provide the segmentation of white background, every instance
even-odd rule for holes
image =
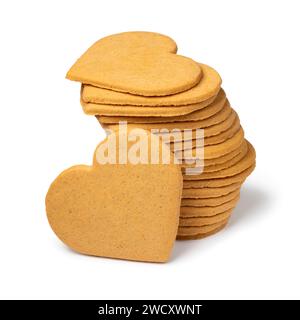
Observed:
[[[2,1],[0,5],[0,84],[1,96],[0,131],[1,135],[0,198],[0,298],[66,298],[98,299],[169,298],[188,299],[300,298],[300,223],[299,126],[300,94],[299,1],[198,1],[111,1]],[[238,111],[248,139],[254,144],[257,152],[257,168],[244,185],[240,202],[228,227],[217,235],[203,240],[176,243],[171,261],[166,264],[150,264],[89,257],[76,254],[67,249],[54,235],[47,222],[44,206],[44,198],[50,183],[62,170],[74,164],[84,163],[89,164],[95,147],[104,135],[95,118],[84,115],[79,104],[79,84],[64,79],[69,67],[93,42],[106,35],[129,30],[155,31],[169,35],[178,43],[179,53],[215,67],[223,77],[223,86],[233,107]]]

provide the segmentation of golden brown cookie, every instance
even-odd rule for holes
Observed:
[[[248,149],[248,144],[246,140],[244,145],[245,147],[239,154],[227,162],[219,164],[212,166],[199,166],[199,177],[198,175],[199,180],[221,178],[237,174],[242,171],[241,169],[247,167],[247,162],[253,164],[254,161],[251,161],[251,157],[247,157]],[[182,168],[183,175],[188,174],[188,171]],[[255,155],[254,158],[255,160]]]
[[[166,128],[169,130],[180,128],[179,129],[185,128],[189,129],[192,125],[196,126],[200,128],[204,128],[215,125],[224,121],[229,117],[232,112],[232,110],[229,104],[230,103],[226,103],[222,109],[222,110],[210,117],[205,119],[199,120],[192,120],[188,122],[181,121],[175,122],[170,122],[166,120],[165,122],[151,123],[147,123],[147,121],[144,123],[128,123],[128,125],[132,125],[135,127],[145,128],[149,127],[148,130],[155,128],[163,129]],[[112,124],[105,123],[104,125],[108,125],[109,126],[114,125],[118,125],[119,122]],[[101,120],[102,118],[103,117],[98,117],[100,123],[103,124]]]
[[[247,177],[251,174],[255,167],[255,162],[254,164],[245,170],[233,176],[222,178],[217,179],[197,180],[184,180],[183,187],[188,189],[193,188],[216,188],[228,186],[237,183],[243,183]],[[184,178],[185,179],[186,175]]]
[[[182,194],[182,198],[190,198],[195,199],[212,198],[219,197],[225,195],[226,195],[238,189],[240,189],[241,185],[241,182],[237,182],[230,185],[225,186],[221,187],[217,187],[199,188],[187,188],[183,189]]]
[[[255,158],[256,156],[255,151],[252,145],[248,142],[247,141],[248,147],[247,154],[238,162],[234,165],[227,168],[221,170],[212,172],[202,173],[198,175],[184,175],[184,180],[198,180],[219,179],[234,176],[242,172],[253,165],[255,162]]]
[[[181,206],[186,207],[190,206],[195,207],[214,207],[225,203],[234,199],[239,196],[240,192],[240,188],[237,189],[227,194],[222,196],[211,198],[194,199],[188,198],[182,198],[181,202]]]
[[[177,232],[181,196],[182,178],[179,165],[171,164],[119,164],[103,163],[107,160],[104,153],[108,138],[96,148],[93,166],[75,166],[62,172],[52,184],[49,189],[46,199],[46,209],[49,222],[56,235],[68,246],[74,250],[84,254],[141,261],[163,262],[168,260]],[[166,146],[159,141],[159,145],[163,151]],[[157,139],[147,133],[146,138]],[[118,135],[118,143],[124,138]]]
[[[211,132],[206,132],[209,130],[205,130],[205,132],[204,137],[205,135],[204,144],[205,146],[218,144],[223,142],[230,138],[236,133],[240,130],[240,123],[238,115],[236,113],[236,117],[234,121],[228,129],[215,135],[210,136],[206,136]],[[196,130],[192,130],[192,133],[188,132],[189,133],[184,133],[184,131],[179,131],[178,133],[170,135],[170,142],[166,141],[166,143],[170,145],[170,148],[173,150],[175,147],[177,151],[181,149],[183,144],[182,143],[183,141],[198,140],[198,143],[200,139],[196,137]],[[218,127],[214,127],[214,131],[218,131],[216,129],[222,125],[222,123],[220,123]],[[190,147],[189,143],[185,148],[190,148]]]
[[[228,210],[217,214],[212,216],[202,217],[191,217],[193,218],[185,217],[180,217],[179,223],[179,227],[197,227],[214,224],[225,220],[229,218],[233,210],[232,208]]]
[[[194,172],[197,168],[201,174],[207,173],[210,173],[222,170],[230,167],[233,166],[240,161],[246,156],[248,148],[247,142],[245,141],[239,149],[241,150],[238,154],[228,161],[223,163],[211,165],[207,165],[207,160],[202,160],[196,165],[195,163],[194,165],[189,167],[190,168],[194,168]],[[182,173],[185,174],[188,172],[186,167],[182,167]]]
[[[203,173],[208,172],[213,172],[218,171],[223,169],[228,168],[234,165],[239,162],[242,158],[246,156],[248,149],[248,145],[246,141],[245,140],[239,148],[237,148],[241,151],[238,154],[231,159],[229,161],[217,164],[209,165],[206,164],[204,168]]]
[[[124,105],[107,105],[103,104],[87,103],[82,100],[80,101],[84,112],[89,115],[120,116],[143,117],[164,117],[179,116],[188,114],[195,111],[199,110],[208,106],[215,100],[216,96],[210,98],[199,103],[181,106],[172,106],[150,107],[152,106],[142,108],[138,106]]]
[[[179,152],[175,152],[176,157],[182,162],[182,169],[199,166],[197,167],[202,167],[203,171],[209,172],[216,171],[229,167],[241,160],[247,154],[248,146],[246,141],[242,141],[241,145],[231,152],[234,152],[233,157],[229,156],[229,161],[224,161],[220,159],[228,155],[222,155],[221,154],[219,158],[215,158],[216,153],[212,149],[213,153],[210,153],[210,146],[204,146],[197,148],[183,151]],[[225,152],[221,148],[219,151],[220,153]]]
[[[220,225],[211,231],[203,233],[199,233],[194,235],[177,235],[177,240],[197,240],[202,239],[215,234],[219,232],[220,231],[225,228],[228,222],[228,219],[226,222],[221,225]]]
[[[218,165],[220,164],[221,165],[229,161],[242,152],[245,146],[246,146],[246,153],[248,148],[248,147],[246,142],[234,150],[230,152],[215,158],[207,159],[203,159],[204,163],[203,164],[208,167]],[[182,168],[188,168],[193,167],[195,166],[195,162],[188,160],[184,161],[183,159],[183,163],[181,165]],[[204,158],[205,156],[206,155],[204,151]]]
[[[200,234],[206,234],[213,231],[227,223],[229,219],[225,219],[225,220],[209,225],[202,226],[198,227],[179,227],[178,230],[177,237],[182,236],[196,236]]]
[[[131,32],[124,32],[107,36],[103,38],[94,43],[83,55],[84,60],[88,60],[89,55],[93,55],[97,54],[98,49],[101,51],[104,45],[107,48],[112,50],[117,47],[122,47],[122,50],[128,53],[135,50],[140,49],[153,50],[161,52],[177,53],[177,45],[173,39],[168,36],[158,33],[153,32],[137,31]]]
[[[91,102],[106,105],[121,105],[144,106],[150,106],[154,107],[159,106],[180,106],[194,104],[204,101],[216,95],[220,89],[221,83],[220,75],[212,68],[203,64],[199,64],[202,71],[202,76],[201,80],[197,85],[186,91],[168,96],[162,97],[146,97],[107,90],[90,86],[83,86],[82,98],[84,102]]]
[[[80,82],[102,88],[144,96],[164,96],[177,93],[188,90],[198,84],[202,76],[201,66],[191,59],[171,53],[169,50],[164,51],[163,45],[153,49],[149,42],[137,43],[135,32],[126,32],[128,33],[113,35],[98,41],[96,45],[91,46],[75,63],[70,69],[67,74],[68,79]],[[114,41],[114,37],[118,37],[118,41]],[[146,35],[152,38],[151,34],[147,33]],[[158,37],[155,33],[153,36]]]
[[[230,138],[236,133],[238,132],[241,127],[240,126],[240,121],[238,116],[236,113],[236,118],[231,127],[217,135],[205,137],[204,144],[206,146],[208,146],[218,144],[223,142]]]
[[[136,124],[132,123],[128,124],[128,128],[139,128],[150,131],[155,134],[154,130],[158,130],[158,135],[165,137],[173,137],[174,134],[171,132],[174,130],[195,129],[199,128],[203,128],[207,125],[209,126],[205,127],[204,134],[205,137],[216,135],[230,128],[236,119],[238,114],[234,111],[229,107],[229,109],[226,109],[225,116],[225,120],[222,112],[222,118],[221,115],[218,121],[219,113],[213,121],[217,121],[216,124],[211,125],[209,118],[202,121],[179,122],[163,123],[159,123],[139,124],[141,123]],[[100,120],[101,125],[105,128],[112,130],[117,130],[119,124],[102,124]],[[177,134],[175,131],[175,136],[181,135],[181,131]],[[170,131],[170,133],[166,133],[162,130]]]
[[[238,131],[231,137],[224,141],[218,144],[212,145],[205,145],[204,159],[211,159],[220,157],[232,151],[237,149],[244,141],[244,130],[240,127]],[[179,150],[180,144],[174,145],[170,145],[172,151],[176,154],[177,158],[181,159],[185,158],[186,159],[190,158],[188,157],[191,153],[191,151],[181,151],[184,150],[193,150],[198,148],[202,146],[203,140],[194,140],[190,141],[184,141]],[[195,154],[192,154],[190,157],[195,157]],[[197,151],[192,151],[194,153]]]
[[[239,199],[239,194],[237,197],[233,199],[218,206],[212,207],[211,206],[205,207],[190,207],[192,206],[185,207],[181,206],[180,215],[180,217],[185,218],[190,217],[188,218],[195,217],[210,217],[228,210],[234,208],[236,205]]]
[[[221,89],[218,94],[215,100],[210,104],[208,106],[192,112],[185,115],[164,117],[153,116],[151,117],[146,117],[143,115],[139,116],[137,113],[135,116],[125,117],[127,116],[99,116],[98,119],[101,123],[113,124],[117,123],[121,121],[127,121],[127,123],[157,123],[176,122],[197,121],[209,118],[213,116],[222,110],[226,103],[228,105],[230,104],[226,98],[225,92]],[[177,108],[182,108],[182,106],[177,106]],[[164,107],[166,110],[170,107]],[[149,107],[144,107],[147,109]]]

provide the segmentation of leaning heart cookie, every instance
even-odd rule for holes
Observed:
[[[150,41],[137,42],[136,32],[128,32],[128,33],[113,35],[107,38],[100,40],[86,51],[76,62],[67,73],[67,78],[76,81],[102,88],[144,96],[164,96],[181,92],[189,89],[199,83],[202,74],[201,67],[191,59],[174,54],[174,50],[169,47],[165,48],[164,43],[170,42],[170,38],[158,37],[156,42],[157,46],[153,47]],[[153,37],[150,33],[145,33],[145,36]]]
[[[182,177],[179,166],[173,163],[165,164],[161,162],[157,164],[145,163],[132,164],[128,163],[122,164],[119,151],[111,154],[109,159],[118,159],[115,164],[108,163],[100,164],[106,162],[108,138],[96,148],[93,166],[82,165],[71,167],[60,174],[49,188],[46,199],[46,207],[49,223],[56,234],[67,246],[80,253],[91,255],[140,261],[163,262],[168,260],[177,233],[182,187]],[[139,141],[144,147],[152,138],[157,143],[162,153],[168,151],[163,143],[150,133],[146,133],[146,139]],[[117,133],[116,150],[122,150],[119,143],[127,136]],[[132,142],[128,142],[130,148],[135,146]],[[136,153],[136,149],[130,151]]]

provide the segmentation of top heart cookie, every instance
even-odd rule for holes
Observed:
[[[145,96],[163,96],[178,93],[189,89],[194,86],[200,81],[202,73],[200,66],[191,59],[174,54],[177,48],[175,42],[171,39],[165,36],[159,34],[147,32],[128,32],[107,37],[100,40],[90,47],[76,62],[67,73],[67,78],[73,80],[103,88]]]

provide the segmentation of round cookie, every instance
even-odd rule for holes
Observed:
[[[215,234],[224,229],[228,222],[228,219],[226,222],[221,225],[220,225],[211,231],[202,233],[199,233],[195,235],[177,235],[176,239],[179,240],[197,240],[202,239]]]
[[[185,218],[190,217],[188,218],[195,217],[210,217],[228,210],[234,208],[239,200],[239,196],[237,196],[237,197],[233,199],[218,206],[212,207],[185,207],[181,206],[180,213],[180,217]]]
[[[97,41],[97,46],[94,45],[88,49],[86,53],[81,56],[69,70],[66,77],[69,79],[102,88],[144,96],[164,96],[181,92],[189,89],[198,84],[202,76],[201,66],[191,59],[162,50],[161,47],[154,49],[147,44],[143,46],[135,41],[133,43],[131,38],[135,38],[135,32],[129,32],[122,35],[122,41],[113,41],[114,35],[110,36],[111,42],[106,39]],[[115,37],[120,38],[120,33]]]
[[[184,175],[184,180],[198,180],[219,179],[234,176],[242,172],[251,166],[255,163],[255,151],[252,145],[248,142],[247,143],[248,147],[247,154],[238,162],[234,165],[230,167],[221,170],[208,173],[202,173],[198,175]]]
[[[180,217],[179,223],[179,227],[198,227],[202,226],[209,225],[223,221],[229,218],[233,210],[234,209],[230,209],[228,210],[217,214],[213,216],[207,217],[198,217],[186,218]]]
[[[202,199],[205,198],[214,198],[229,194],[230,193],[238,189],[240,189],[241,185],[241,182],[237,182],[230,185],[225,186],[221,187],[217,187],[199,188],[184,188],[182,191],[182,198]]]
[[[202,206],[209,207],[213,207],[218,206],[234,199],[239,196],[240,192],[240,188],[237,189],[227,194],[219,197],[209,198],[196,199],[186,198],[182,198],[181,201],[181,206],[186,207],[190,206],[195,207],[204,207]]]
[[[156,117],[149,117],[141,116],[137,115],[129,117],[121,116],[115,116],[111,117],[107,116],[100,116],[98,120],[102,123],[108,123],[113,124],[117,123],[121,121],[127,121],[127,123],[156,123],[177,122],[196,121],[206,119],[211,117],[221,111],[225,105],[230,103],[226,99],[225,92],[221,89],[218,94],[215,100],[210,104],[206,107],[192,112],[185,115],[178,116],[160,117],[154,116]],[[182,106],[178,106],[178,108],[182,108]],[[167,109],[170,107],[164,107]]]
[[[108,138],[96,148],[93,166],[80,165],[72,167],[61,173],[51,185],[46,197],[46,209],[49,222],[56,235],[68,246],[80,253],[91,255],[141,261],[162,262],[167,261],[170,255],[177,232],[182,188],[182,177],[179,166],[174,164],[137,164],[105,163],[104,151],[108,142]],[[163,151],[166,147],[161,141],[156,142]],[[145,132],[148,144],[150,139],[157,139]],[[120,147],[120,142],[124,137],[118,134],[117,139]]]
[[[147,97],[123,93],[115,91],[103,89],[91,86],[83,86],[82,98],[84,102],[90,102],[108,105],[121,105],[144,106],[150,106],[154,107],[159,106],[180,106],[198,103],[206,100],[216,95],[220,89],[221,83],[222,82],[219,74],[212,68],[204,64],[199,64],[202,71],[202,76],[201,80],[197,85],[186,91],[168,96],[162,97]]]

